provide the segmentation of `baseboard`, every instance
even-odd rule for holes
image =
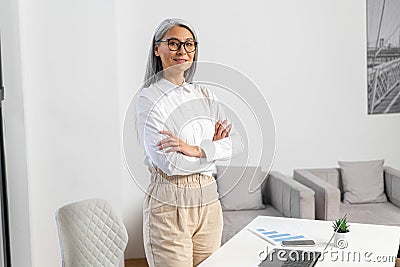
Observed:
[[[142,258],[143,259],[126,259],[125,262],[125,267],[148,267],[148,265],[146,259]]]

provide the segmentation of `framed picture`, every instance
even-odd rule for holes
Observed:
[[[367,0],[367,60],[368,114],[377,114],[400,113],[400,0]]]

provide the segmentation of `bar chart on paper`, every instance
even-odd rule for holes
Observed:
[[[278,229],[274,229],[254,228],[248,228],[248,230],[263,239],[269,242],[274,245],[280,245],[281,241],[298,240],[303,240],[307,239],[305,235],[297,233],[291,233],[287,231],[283,231]]]

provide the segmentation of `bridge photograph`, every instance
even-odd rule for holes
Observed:
[[[400,0],[367,0],[367,69],[368,99],[368,114],[377,114],[400,113]]]

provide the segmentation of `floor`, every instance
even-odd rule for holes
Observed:
[[[147,263],[145,259],[128,259],[130,260],[125,260],[125,267],[148,267]]]

